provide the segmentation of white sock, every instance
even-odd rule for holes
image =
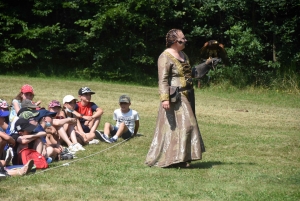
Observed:
[[[113,135],[113,139],[117,140],[118,138],[119,137],[115,135],[114,137]]]

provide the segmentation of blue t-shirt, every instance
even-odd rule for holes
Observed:
[[[45,131],[43,127],[39,124],[38,125],[32,132],[32,134],[34,134],[42,131],[43,133]],[[46,136],[42,136],[41,139],[43,143],[46,143]]]

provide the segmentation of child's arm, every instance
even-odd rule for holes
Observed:
[[[104,113],[102,109],[98,107],[95,112],[92,116],[93,119],[103,116],[101,115]]]
[[[66,118],[64,119],[53,119],[53,126],[62,126],[67,123],[70,124],[76,124],[76,119],[74,118]]]
[[[103,111],[102,109],[98,107],[92,116],[82,116],[82,118],[88,121],[92,121],[91,120],[99,118],[100,120],[100,118],[104,112]]]
[[[34,103],[34,104],[38,106],[42,103],[41,102],[40,100]]]
[[[139,127],[139,120],[136,120],[135,123],[135,127],[133,136],[135,136],[137,134]]]
[[[35,134],[33,134],[27,135],[19,136],[17,140],[20,144],[27,144],[36,139],[40,137],[48,135],[45,133],[47,132],[42,131]]]
[[[0,138],[1,138],[7,142],[10,146],[14,147],[15,145],[15,141],[12,137],[5,133],[0,131]]]
[[[77,119],[77,132],[80,134],[84,134],[85,133],[82,128],[82,126],[79,119]]]
[[[12,104],[17,114],[19,112],[20,108],[17,100],[16,100],[12,102]]]

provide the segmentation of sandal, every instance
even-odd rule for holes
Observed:
[[[18,169],[18,171],[19,175],[23,176],[29,173],[31,170],[34,164],[34,161],[33,160],[29,160],[26,164],[27,165],[25,165],[20,169]],[[21,172],[22,171],[24,172]]]

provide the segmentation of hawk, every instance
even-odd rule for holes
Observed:
[[[223,63],[226,65],[230,64],[229,63],[228,59],[227,54],[224,48],[224,45],[215,40],[209,40],[211,41],[207,41],[201,49],[200,52],[200,58],[205,59],[205,60],[209,58],[221,58]]]

